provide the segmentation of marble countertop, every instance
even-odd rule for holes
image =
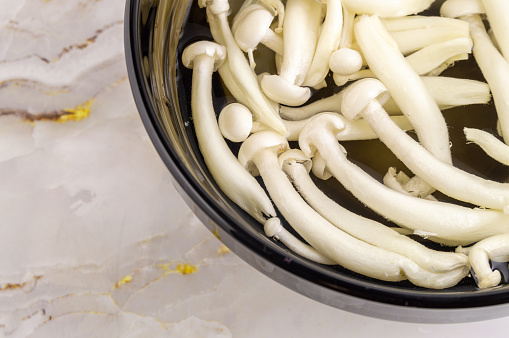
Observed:
[[[392,337],[492,336],[506,333],[508,318],[464,324],[431,325],[390,322],[357,315],[326,306],[297,294],[274,282],[245,263],[226,248],[199,222],[174,189],[168,172],[152,146],[139,117],[129,88],[123,50],[123,26],[124,0],[1,0],[0,9],[0,336],[15,337],[277,337],[380,336],[381,329]]]

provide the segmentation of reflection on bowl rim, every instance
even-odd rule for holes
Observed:
[[[464,322],[492,319],[509,315],[509,293],[505,287],[483,290],[460,292],[454,288],[448,290],[402,289],[396,286],[378,285],[368,280],[361,280],[345,274],[333,272],[290,253],[249,226],[235,208],[230,206],[209,180],[206,174],[191,171],[193,165],[200,169],[194,157],[195,164],[186,163],[186,149],[179,145],[179,139],[184,137],[183,131],[173,127],[169,120],[170,116],[160,113],[162,109],[179,113],[175,66],[169,61],[176,61],[176,45],[168,60],[164,59],[164,48],[169,48],[167,43],[162,45],[153,42],[164,38],[167,26],[157,24],[163,22],[180,30],[188,5],[188,0],[161,1],[143,0],[127,0],[125,12],[125,46],[128,74],[136,104],[146,129],[157,151],[173,177],[176,188],[189,206],[206,226],[217,235],[224,244],[249,264],[266,275],[294,291],[328,305],[360,314],[385,319],[410,322],[433,323]],[[163,68],[172,82],[166,87],[164,81]],[[180,114],[173,114],[178,117],[181,129],[183,124]],[[217,196],[210,195],[217,192]]]

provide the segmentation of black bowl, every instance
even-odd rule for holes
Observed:
[[[127,0],[125,18],[125,44],[128,72],[134,97],[140,114],[153,143],[173,177],[176,188],[201,221],[228,247],[249,264],[276,281],[301,294],[333,307],[377,318],[412,322],[437,323],[477,321],[509,315],[509,289],[503,286],[486,290],[477,289],[471,280],[467,280],[452,288],[444,290],[429,290],[413,286],[406,282],[391,283],[378,281],[355,274],[340,267],[329,267],[311,262],[291,252],[279,243],[265,236],[261,225],[231,202],[216,186],[201,157],[190,119],[190,71],[181,66],[179,61],[182,50],[187,44],[200,39],[211,39],[204,12],[188,0]],[[219,79],[214,77],[214,101],[218,108],[231,99],[224,92]]]

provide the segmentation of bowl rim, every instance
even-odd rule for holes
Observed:
[[[324,295],[333,298],[337,295],[351,297],[370,304],[386,305],[382,308],[399,308],[426,310],[447,310],[459,313],[463,310],[485,308],[499,308],[500,317],[509,314],[509,290],[501,287],[488,290],[478,290],[470,292],[422,290],[397,289],[383,285],[375,285],[368,281],[359,281],[352,278],[344,278],[340,280],[334,275],[303,260],[289,260],[282,250],[268,245],[261,237],[253,236],[239,225],[237,220],[221,208],[196,181],[166,139],[163,127],[159,124],[145,78],[144,66],[141,54],[140,11],[142,0],[126,0],[124,24],[124,43],[128,76],[137,109],[149,136],[156,150],[171,174],[179,192],[190,206],[198,209],[198,217],[211,231],[220,230],[222,243],[231,245],[234,252],[253,266],[271,278],[304,295],[326,304],[341,308],[345,308],[334,301],[323,299]],[[444,317],[442,311],[438,311],[436,315],[423,318],[414,318],[409,321],[415,322],[443,322]],[[317,290],[306,292],[298,287],[299,279],[306,282],[309,287],[316,286]],[[267,269],[253,264],[253,259],[248,258],[249,254],[271,266]],[[375,316],[392,320],[383,314]],[[211,224],[217,225],[218,228],[211,229]],[[280,272],[286,276],[282,282]],[[288,285],[292,277],[297,280]],[[487,318],[480,318],[479,320],[496,317],[491,315]],[[395,319],[406,321],[404,317]],[[205,218],[212,223],[206,223]],[[357,313],[364,314],[362,310]],[[448,316],[447,321],[451,320]]]

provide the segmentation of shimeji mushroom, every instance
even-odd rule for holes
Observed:
[[[480,1],[454,1],[448,0],[441,6],[441,14],[447,16],[454,17],[458,17],[470,24],[470,34],[474,42],[473,55],[491,89],[501,128],[505,143],[509,145],[509,100],[506,99],[509,97],[509,63],[500,53],[494,45],[486,31],[485,27],[480,15],[485,12],[484,7]]]
[[[428,27],[398,31],[391,31],[390,35],[398,45],[399,49],[403,55],[408,55],[417,51],[429,45],[439,43],[458,38],[468,38],[469,34],[468,26],[464,25],[463,27],[452,26],[438,27]]]
[[[334,115],[324,114],[313,118],[301,132],[299,140],[300,149],[309,157],[319,153],[326,165],[326,170],[331,174],[360,201],[371,209],[402,227],[414,230],[418,234],[427,234],[430,240],[449,245],[467,245],[496,234],[509,233],[509,215],[499,211],[482,209],[472,209],[452,204],[433,201],[414,197],[398,192],[387,187],[347,159],[344,148],[340,146],[335,136],[344,128],[343,120]]]
[[[244,142],[251,133],[264,130],[271,130],[261,123],[253,120],[252,112],[244,105],[240,103],[230,103],[221,110],[218,119],[219,128],[223,137],[233,142]]]
[[[478,129],[472,128],[464,128],[464,132],[467,140],[476,144],[482,148],[488,155],[497,161],[505,165],[509,165],[509,146],[501,141],[493,135],[487,132]]]
[[[229,148],[221,135],[217,123],[212,100],[212,74],[226,57],[226,51],[224,47],[213,42],[201,41],[188,46],[183,52],[182,59],[184,66],[193,69],[191,107],[194,126],[200,150],[208,169],[220,189],[235,203],[258,221],[264,224],[267,216],[275,216],[275,211],[270,200],[258,183],[240,164]]]
[[[339,132],[336,138],[340,141],[369,140],[376,139],[379,137],[373,131],[367,122],[361,119],[354,121],[350,121],[335,113],[327,112],[326,112],[320,114],[335,114],[344,119],[345,127],[340,134]],[[298,141],[301,130],[302,130],[312,117],[303,120],[291,121],[284,120],[288,133],[286,137],[288,141]],[[413,128],[406,117],[402,116],[394,116],[390,118],[401,128],[405,130],[412,130]]]
[[[271,129],[262,124],[253,120],[250,110],[245,106],[239,103],[231,103],[224,107],[219,114],[218,122],[219,128],[223,137],[233,142],[243,142],[253,133],[270,130]],[[338,136],[338,140],[342,141],[363,140],[369,140],[378,138],[367,122],[363,120],[349,121],[345,119],[345,129]],[[301,131],[310,119],[311,118],[295,121],[289,121],[282,119],[287,129],[287,133],[286,137],[288,141],[298,141],[299,135]],[[412,130],[412,127],[407,118],[403,116],[393,116],[392,119],[399,127],[405,130]]]
[[[369,244],[355,238],[337,228],[313,210],[300,196],[282,170],[278,162],[278,154],[288,149],[288,143],[282,136],[270,131],[265,131],[251,135],[242,145],[239,151],[239,161],[254,175],[260,175],[272,199],[281,213],[293,228],[312,246],[321,253],[346,268],[369,277],[387,281],[400,281],[408,278],[414,284],[425,287],[434,288],[446,288],[454,285],[465,276],[467,272],[465,267],[460,267],[447,272],[435,273],[424,269],[414,262],[405,257]]]
[[[254,69],[256,65],[253,55],[253,52],[260,43],[265,45],[276,53],[282,55],[283,51],[283,42],[282,37],[276,34],[270,27],[270,26],[274,18],[274,14],[265,7],[258,4],[252,4],[245,9],[245,14],[236,22],[239,23],[232,28],[232,32],[239,47],[248,54],[250,64],[252,69]]]
[[[429,93],[420,77],[413,69],[399,50],[396,43],[378,17],[363,15],[355,25],[354,30],[363,54],[370,68],[374,73],[387,87],[392,97],[412,124],[420,142],[435,156],[440,160],[446,163],[452,164],[452,160],[449,145],[449,135],[444,118],[437,104]],[[425,196],[430,188],[423,185],[419,177],[414,177],[408,186],[423,187],[427,188],[421,191],[411,188],[414,196]]]
[[[364,62],[360,53],[356,50],[351,48],[353,37],[353,28],[355,16],[356,14],[343,6],[343,22],[342,33],[339,45],[339,49],[335,51],[330,55],[329,62],[329,69],[335,74],[346,76],[357,72],[364,66]]]
[[[468,23],[459,20],[448,18],[442,21],[437,18],[426,17],[426,21],[419,16],[410,16],[404,18],[384,19],[380,19],[388,33],[396,43],[398,48],[402,54],[406,56],[432,44],[441,43],[450,40],[460,38],[469,38],[469,28]],[[358,40],[352,43],[351,48],[360,52]],[[392,23],[392,20],[402,19],[402,23]],[[362,15],[355,19],[355,24],[362,19]],[[404,24],[408,28],[402,28]],[[384,23],[388,23],[387,27]]]
[[[465,105],[478,104],[487,104],[491,99],[490,87],[484,82],[474,80],[448,77],[442,76],[421,76],[421,79],[429,92],[442,110]],[[295,107],[281,106],[280,111],[281,117],[287,120],[302,120],[313,116],[322,112],[340,112],[342,97],[344,90],[340,92],[300,107]],[[396,115],[401,114],[401,110],[391,97],[383,106],[390,115]]]
[[[430,7],[430,6],[434,0],[343,0],[343,5],[350,11],[359,14],[371,14],[383,17],[399,17],[418,13],[423,11]]]
[[[216,42],[225,46],[228,54],[227,59],[222,66],[218,70],[225,85],[234,95],[238,101],[249,107],[252,112],[259,121],[278,132],[284,135],[286,131],[285,127],[274,107],[262,92],[258,84],[257,78],[244,54],[235,41],[229,26],[227,15],[229,8],[229,4],[227,0],[199,0],[200,7],[206,7],[207,15],[208,20],[212,34]]]
[[[315,51],[318,38],[322,9],[321,1],[317,0],[288,0],[286,6],[283,27],[283,57],[279,75],[265,75],[261,82],[261,86],[265,94],[272,100],[285,105],[296,106],[303,104],[310,98],[311,92],[309,88],[301,86],[304,81],[312,61]]]
[[[304,243],[284,228],[280,221],[277,217],[273,217],[266,221],[264,225],[264,231],[266,235],[280,241],[284,244],[291,250],[296,253],[310,260],[321,264],[328,265],[336,265],[337,263],[325,256],[309,245]]]
[[[496,40],[499,48],[505,58],[509,63],[509,21],[506,19],[509,15],[509,2],[506,0],[481,0],[487,16],[491,29]]]
[[[361,117],[369,123],[372,129],[376,132],[380,139],[412,172],[429,184],[445,194],[462,201],[468,202],[478,206],[506,211],[509,207],[509,184],[487,180],[475,175],[466,172],[438,159],[393,123],[383,108],[381,103],[388,94],[384,85],[378,79],[364,79],[356,82],[347,88],[343,96],[341,112],[350,120]]]
[[[477,283],[480,288],[485,288],[497,286],[501,281],[501,273],[497,270],[492,270],[489,260],[496,261],[505,262],[509,261],[509,234],[504,234],[486,238],[479,242],[469,249],[468,254],[469,261],[477,279]]]
[[[335,75],[348,76],[352,74],[356,73],[360,71],[363,65],[363,61],[362,57],[358,51],[348,48],[341,48],[331,53],[329,60],[329,68]]]
[[[397,172],[396,168],[390,167],[385,175],[384,174],[383,181],[384,185],[404,194],[412,195],[407,190],[407,186],[410,181],[410,177],[408,177],[403,171]],[[431,192],[429,192],[428,196],[425,197],[425,199],[436,200],[435,196],[430,195]],[[418,190],[425,190],[427,187],[422,187]]]
[[[409,258],[425,269],[434,272],[443,272],[453,270],[459,267],[468,267],[466,255],[449,252],[441,252],[430,249],[380,223],[360,216],[345,209],[325,195],[314,183],[308,173],[311,166],[311,160],[300,150],[293,149],[284,153],[278,158],[283,169],[297,190],[310,206],[331,223],[348,234],[358,239],[373,245],[402,255]]]
[[[423,146],[441,160],[447,163],[452,163],[449,145],[449,138],[446,124],[441,111],[419,76],[408,63],[397,47],[397,44],[377,17],[362,16],[354,27],[356,36],[365,58],[371,70],[375,73],[376,77],[382,81],[388,89],[392,97],[413,125],[419,139]]]
[[[320,33],[312,61],[302,84],[305,86],[315,87],[323,82],[329,70],[329,59],[331,55],[339,46],[341,38],[343,17],[343,13],[341,0],[328,0],[325,18],[322,24]]]
[[[429,74],[438,75],[455,62],[468,59],[468,56],[472,48],[472,40],[469,38],[457,38],[429,45],[410,55],[406,56],[406,60],[415,72],[419,75],[427,75]],[[360,68],[354,71],[354,61],[345,61],[349,57],[344,57],[340,60],[336,62],[333,58],[336,54],[332,54],[330,62],[330,67],[333,72],[333,77],[336,85],[341,86],[351,81],[369,77],[376,77],[374,73],[369,69],[365,69],[359,70],[362,65],[356,64]],[[334,53],[342,51],[341,49]]]

